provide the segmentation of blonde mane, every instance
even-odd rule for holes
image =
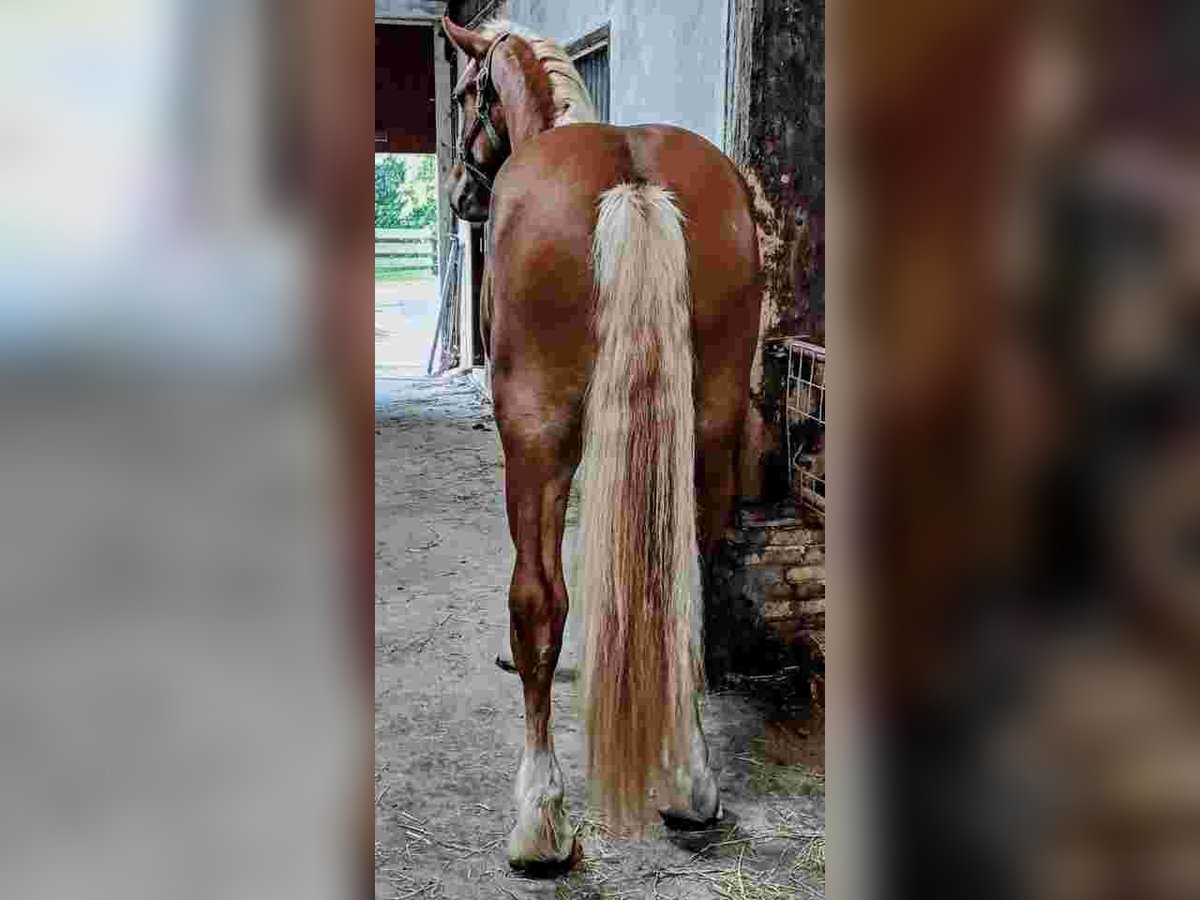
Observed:
[[[550,82],[554,111],[553,126],[583,122],[592,122],[597,120],[592,101],[580,74],[564,49],[554,41],[540,36],[519,25],[506,20],[495,20],[481,26],[478,31],[490,40],[506,31],[524,40],[532,49],[535,57],[546,73]]]

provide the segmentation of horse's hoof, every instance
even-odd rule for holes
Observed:
[[[526,752],[518,772],[516,789],[517,819],[509,836],[507,856],[513,868],[528,872],[537,869],[561,869],[569,866],[575,852],[576,835],[567,815],[564,801],[561,771],[551,750]]]
[[[660,810],[660,816],[664,825],[670,830],[692,832],[710,830],[730,824],[734,821],[734,817],[725,811],[722,804],[718,803],[717,809],[714,815],[710,817],[703,817],[690,810]]]
[[[531,878],[554,878],[572,869],[582,861],[583,857],[582,846],[578,839],[573,839],[571,850],[564,859],[544,858],[509,858],[509,864],[511,869]]]

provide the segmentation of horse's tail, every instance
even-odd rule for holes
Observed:
[[[620,824],[644,815],[648,787],[672,790],[678,765],[686,765],[690,737],[693,683],[689,625],[691,576],[695,553],[694,435],[695,431],[691,313],[683,217],[670,192],[658,186],[621,184],[601,194],[593,248],[598,350],[586,404],[582,518],[584,553],[582,594],[586,620],[585,682],[588,768],[605,810]]]

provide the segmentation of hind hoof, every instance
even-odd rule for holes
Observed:
[[[509,857],[509,865],[512,870],[531,878],[554,878],[572,869],[582,861],[583,857],[582,845],[577,839],[573,839],[571,849],[563,859],[537,857],[531,858]]]
[[[703,817],[690,810],[660,810],[660,816],[664,825],[670,829],[678,831],[700,831],[713,829],[725,823],[728,816],[719,804],[714,816]]]

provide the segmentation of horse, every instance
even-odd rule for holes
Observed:
[[[481,335],[489,363],[494,412],[503,451],[506,512],[516,557],[509,589],[510,641],[525,696],[525,745],[516,778],[517,821],[508,839],[508,860],[514,869],[536,872],[568,867],[582,856],[564,805],[564,786],[550,731],[551,689],[568,608],[561,549],[568,495],[576,469],[581,467],[584,634],[583,682],[588,776],[611,823],[618,827],[646,821],[651,791],[669,827],[709,827],[724,815],[695,700],[703,670],[691,625],[695,569],[707,583],[715,549],[731,517],[762,302],[758,246],[750,192],[733,162],[705,139],[682,128],[657,124],[622,127],[598,123],[582,78],[561,46],[506,21],[468,30],[443,17],[444,33],[469,58],[454,93],[464,123],[447,186],[451,208],[463,220],[488,223],[488,266]]]

